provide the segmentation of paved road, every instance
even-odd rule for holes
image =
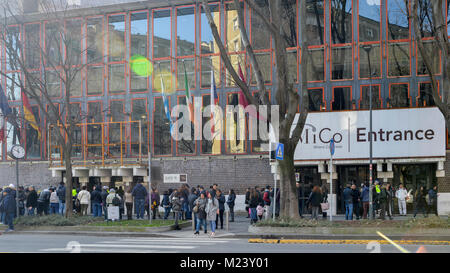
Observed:
[[[148,238],[132,237],[128,238],[124,237],[119,238],[113,237],[57,235],[46,235],[14,234],[4,234],[0,236],[0,252],[11,252],[15,253],[19,252],[32,253],[68,253],[72,252],[91,253],[112,253],[116,252],[125,253],[196,253],[200,252],[209,253],[365,253],[372,252],[375,248],[370,248],[366,245],[346,244],[337,245],[333,244],[273,244],[249,243],[247,239],[230,239],[212,238],[203,234],[196,238]],[[450,253],[450,246],[443,246],[425,246],[427,252],[432,253]],[[389,245],[380,245],[380,251],[384,253],[400,253],[394,246]],[[404,245],[403,247],[411,252],[416,252],[420,246],[416,245]]]

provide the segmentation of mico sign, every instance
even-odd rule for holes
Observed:
[[[313,160],[329,158],[329,142],[332,137],[336,143],[334,158],[339,159],[361,159],[368,158],[370,137],[373,141],[373,158],[425,157],[445,156],[445,143],[446,139],[444,118],[436,107],[422,108],[377,110],[373,110],[373,129],[371,134],[369,130],[369,111],[322,112],[309,114],[298,146],[295,151],[294,160]]]

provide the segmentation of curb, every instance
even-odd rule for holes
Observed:
[[[390,242],[383,240],[348,240],[342,239],[326,240],[316,240],[306,239],[302,240],[296,239],[249,239],[248,242],[251,243],[279,244],[328,244],[326,245],[335,244],[349,244],[366,245],[370,243],[375,242],[381,244],[390,244]],[[446,245],[446,246],[450,245],[450,241],[423,240],[395,240],[392,242],[402,245]]]

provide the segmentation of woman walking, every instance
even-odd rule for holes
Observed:
[[[208,192],[208,198],[205,211],[207,216],[206,218],[209,223],[210,223],[211,231],[210,237],[214,237],[215,235],[216,223],[216,219],[217,215],[219,212],[219,203],[217,199],[213,197],[212,196],[210,192]]]
[[[229,194],[227,200],[227,204],[229,208],[231,219],[230,223],[231,222],[234,222],[234,210],[236,195],[233,189],[230,189]]]
[[[194,209],[196,206],[197,214],[196,212],[197,217],[196,230],[195,235],[199,235],[200,226],[203,224],[205,235],[207,232],[207,227],[206,218],[207,216],[206,211],[207,199],[204,192],[202,192],[199,198],[197,198],[194,202]]]

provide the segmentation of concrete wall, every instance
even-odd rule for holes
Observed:
[[[53,178],[51,172],[48,168],[48,163],[44,162],[31,162],[20,162],[19,165],[19,185],[29,186],[30,185],[34,185],[37,190],[43,189],[51,185],[56,186],[61,180],[61,178]],[[16,184],[16,169],[15,162],[2,162],[0,165],[0,187],[4,187],[10,184]]]

